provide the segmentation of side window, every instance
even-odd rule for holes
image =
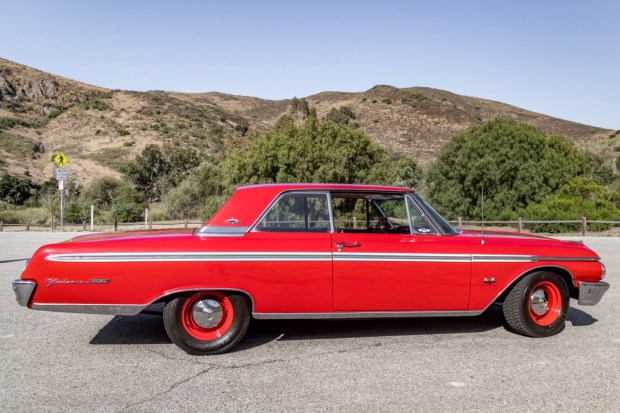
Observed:
[[[330,232],[330,222],[327,198],[327,194],[300,194],[290,193],[280,197],[256,227],[256,231],[271,232]]]
[[[407,201],[410,217],[412,225],[412,234],[434,234],[436,233],[428,223],[424,217],[413,204],[409,198]]]
[[[371,232],[374,225],[376,224],[380,217],[376,211],[364,197],[356,197],[348,195],[344,196],[337,194],[332,194],[332,206],[334,217],[334,227],[341,230],[352,230],[349,232]]]

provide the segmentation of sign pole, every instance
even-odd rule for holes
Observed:
[[[64,230],[64,181],[59,181],[60,197],[60,231],[63,232]]]
[[[60,152],[52,158],[58,166],[55,171],[57,181],[60,192],[60,231],[63,232],[64,230],[64,181],[67,180],[67,169],[64,168],[69,161],[68,157],[64,153]]]

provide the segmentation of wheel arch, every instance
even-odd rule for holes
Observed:
[[[555,265],[542,265],[527,270],[512,280],[497,297],[489,306],[495,303],[501,303],[520,280],[532,273],[544,271],[553,273],[561,277],[565,282],[568,288],[569,292],[571,298],[578,298],[578,288],[574,284],[574,276],[569,270],[563,267]]]
[[[253,313],[254,305],[254,300],[251,294],[244,290],[233,288],[202,287],[195,287],[189,288],[178,289],[164,293],[159,297],[146,306],[145,308],[151,305],[161,303],[165,303],[179,296],[202,291],[207,291],[230,292],[239,293],[243,295],[248,299],[250,308],[250,313]]]

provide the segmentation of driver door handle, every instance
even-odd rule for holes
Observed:
[[[361,245],[361,243],[357,242],[343,242],[341,243],[336,243],[336,246],[339,252],[341,251],[343,247],[351,248],[360,247]]]

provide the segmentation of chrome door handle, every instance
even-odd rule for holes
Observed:
[[[336,243],[336,246],[339,252],[341,251],[343,247],[351,248],[360,247],[361,245],[362,244],[358,242],[346,243],[348,242],[344,242],[342,243]]]

